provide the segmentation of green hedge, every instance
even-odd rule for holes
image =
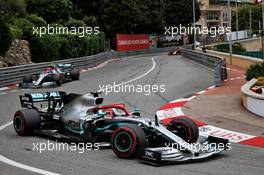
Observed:
[[[251,80],[253,78],[257,78],[263,76],[264,76],[264,63],[258,63],[254,65],[251,65],[249,69],[247,70],[246,75],[246,80]]]
[[[30,48],[32,60],[33,62],[37,62],[54,61],[59,59],[61,55],[60,51],[61,47],[61,39],[59,36],[55,35],[43,35],[42,37],[36,36],[32,37],[29,42],[30,42]]]
[[[34,14],[30,14],[32,15],[28,15],[26,18],[37,27],[40,27],[48,25],[47,24],[45,20],[41,17],[38,16]]]
[[[105,34],[101,33],[97,35],[87,35],[84,37],[80,37],[77,35],[43,35],[42,37],[36,36],[32,37],[30,40],[30,45],[32,60],[34,62],[42,62],[51,61],[70,58],[74,58],[97,54],[98,53],[103,51],[104,50],[104,46]]]
[[[27,40],[32,37],[33,33],[33,29],[34,25],[32,22],[25,18],[15,18],[17,19],[13,20],[11,24],[10,23],[10,27],[12,32],[13,37],[16,38],[23,39]]]
[[[75,58],[80,57],[97,54],[98,53],[104,51],[105,39],[105,33],[100,33],[97,35],[84,35],[84,37],[80,37],[79,35],[68,34],[62,35],[57,34],[51,35],[46,34],[40,37],[36,32],[33,35],[33,27],[45,27],[47,24],[43,18],[33,14],[25,16],[25,18],[16,18],[9,23],[6,29],[11,29],[3,32],[5,34],[17,39],[24,39],[29,41],[32,59],[33,62],[42,62],[51,61],[70,58]],[[87,25],[82,21],[71,18],[69,21],[64,23],[68,28],[75,27],[84,27]],[[4,53],[9,47],[8,44],[11,44],[8,42],[4,42],[8,45],[5,47],[2,43],[0,49],[5,50],[0,52]],[[62,24],[53,23],[49,26],[56,27],[63,27]]]
[[[232,44],[232,51],[235,53],[239,53],[237,54],[241,53],[246,52],[246,48],[245,50],[242,45],[241,44],[241,43],[236,42]],[[224,52],[230,53],[229,52],[229,44],[221,44],[214,46],[214,47],[213,49],[217,51]]]

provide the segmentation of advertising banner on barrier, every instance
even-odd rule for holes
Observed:
[[[117,50],[120,51],[130,51],[139,50],[148,49],[150,48],[150,44],[149,42],[150,36],[147,34],[117,34]]]
[[[157,47],[167,47],[176,46],[183,45],[183,39],[182,35],[169,36],[167,35],[159,35],[157,39]]]

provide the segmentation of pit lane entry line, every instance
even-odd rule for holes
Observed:
[[[23,164],[12,160],[5,157],[1,154],[0,155],[0,161],[6,164],[19,168],[30,171],[36,173],[46,175],[61,175],[53,172],[40,169]],[[151,69],[150,69],[146,72],[142,74],[137,77],[127,81],[119,84],[119,85],[124,84],[130,83],[146,76],[154,70],[156,66],[156,63],[154,57],[152,57],[152,65]],[[13,122],[12,121],[0,126],[0,132],[4,129],[13,124]]]

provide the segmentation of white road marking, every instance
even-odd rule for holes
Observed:
[[[36,173],[46,175],[59,175],[59,174],[44,170],[33,167],[19,163],[9,159],[1,155],[0,156],[0,161],[1,161],[12,166],[13,166],[23,169]]]
[[[152,62],[153,64],[150,70],[149,70],[143,74],[137,77],[132,79],[125,82],[123,82],[117,85],[118,86],[122,84],[127,84],[137,80],[144,77],[150,73],[154,70],[156,66],[156,63],[153,56],[152,58]]]
[[[0,87],[0,91],[7,90],[10,88],[8,87],[2,87],[1,89]]]
[[[59,175],[59,174],[52,172],[40,169],[33,167],[17,162],[14,161],[7,158],[0,154],[0,161],[7,164],[23,169],[40,174],[51,175]],[[152,62],[153,64],[150,70],[149,70],[145,73],[137,77],[125,82],[120,83],[119,85],[124,84],[126,84],[137,80],[141,78],[142,78],[147,75],[154,70],[156,66],[156,63],[153,56],[152,58]],[[4,125],[0,126],[0,131],[1,131],[7,127],[11,125],[12,125],[13,122],[9,122]]]
[[[114,86],[119,86],[127,84],[142,78],[146,76],[153,71],[156,67],[156,63],[154,57],[152,57],[152,64],[153,62],[151,69],[150,69],[146,72],[143,74],[139,75],[139,76],[127,81],[123,82],[122,82],[119,84],[118,84]],[[99,89],[99,91],[103,91],[103,92],[111,88],[112,87],[110,87],[103,89]]]
[[[40,169],[33,167],[17,162],[14,161],[7,158],[0,154],[0,161],[4,163],[8,164],[12,166],[14,166],[18,168],[24,169],[35,173],[47,175],[59,175],[59,174],[52,172]],[[12,120],[11,122],[9,122],[1,126],[0,127],[0,131],[1,131],[7,127],[13,124]]]
[[[1,131],[7,127],[13,124],[12,120],[11,122],[9,122],[1,126],[0,127],[0,131]]]

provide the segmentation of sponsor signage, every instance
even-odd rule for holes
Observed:
[[[150,36],[147,34],[117,34],[117,50],[120,51],[130,51],[141,50],[150,48]]]
[[[183,39],[182,35],[169,36],[167,35],[159,35],[157,38],[157,47],[165,47],[178,46],[183,44]]]
[[[200,135],[205,136],[212,136],[221,138],[226,139],[228,139],[230,142],[237,143],[253,138],[254,136],[249,135],[237,132],[231,131],[224,129],[209,125],[205,125],[207,126],[199,127],[199,131]]]

